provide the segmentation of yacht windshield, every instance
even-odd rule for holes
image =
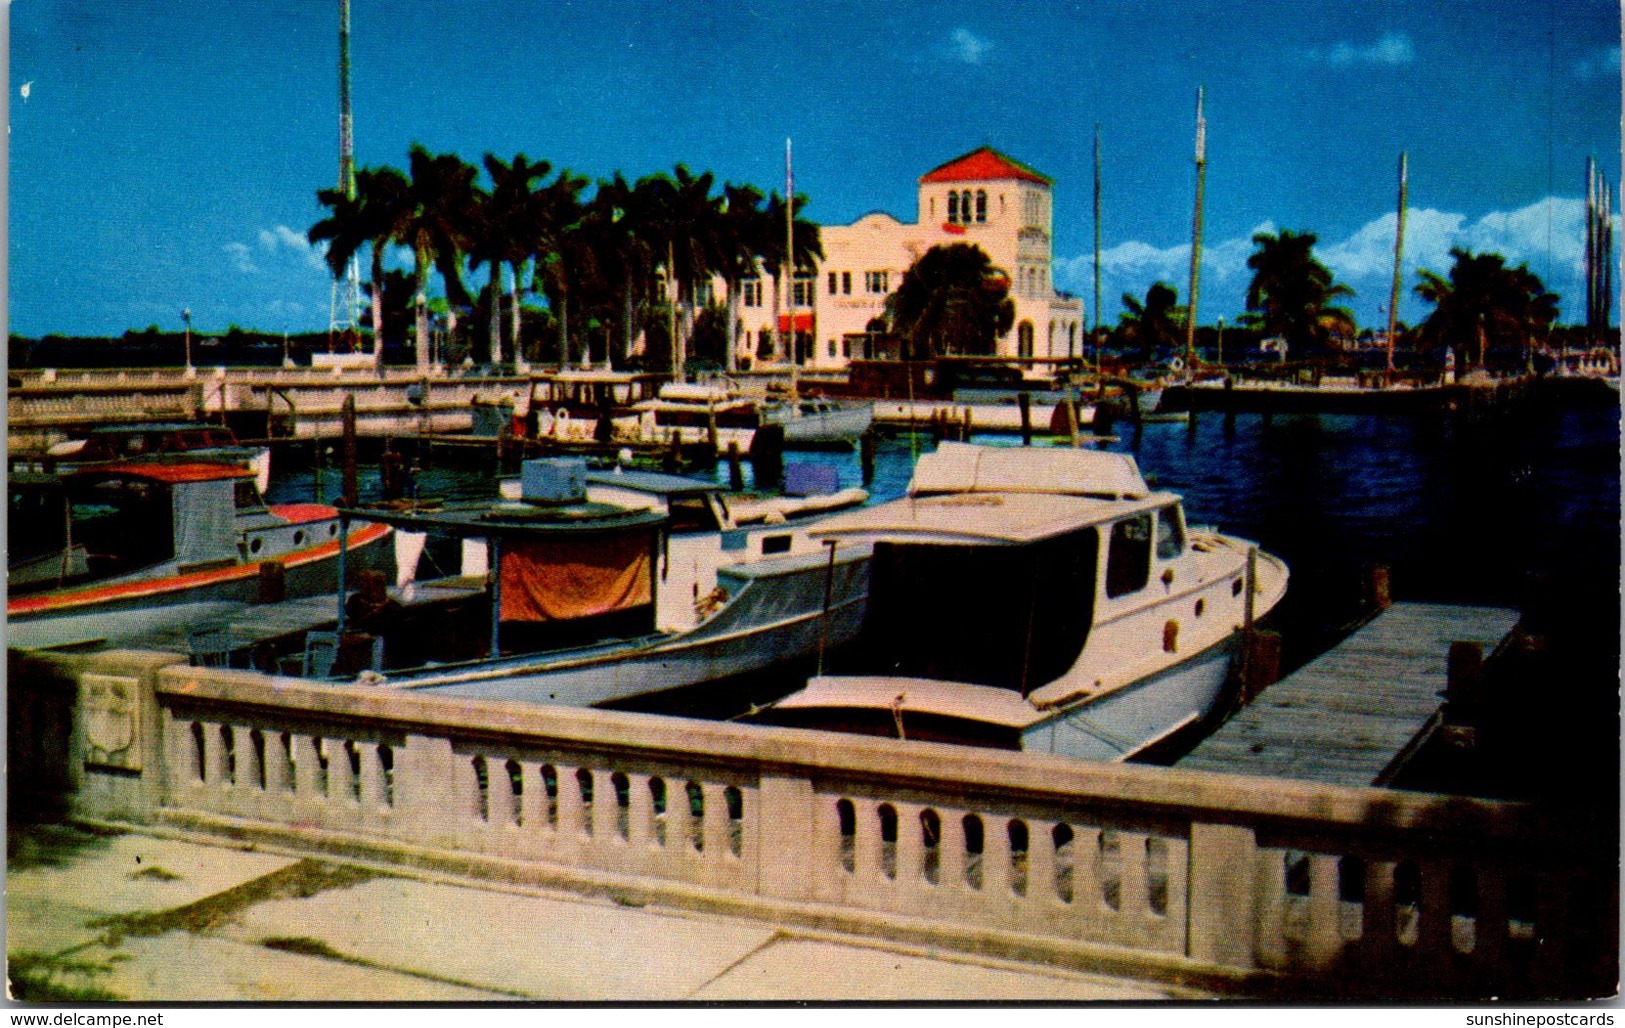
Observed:
[[[1034,544],[987,546],[876,544],[872,563],[870,595],[860,658],[869,673],[956,681],[1015,689],[1025,694],[1059,677],[1075,662],[1087,639],[1091,617],[1099,533],[1093,528]]]

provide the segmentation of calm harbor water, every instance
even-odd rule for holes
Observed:
[[[1127,427],[1105,449],[1131,453],[1154,486],[1183,494],[1188,521],[1255,540],[1287,561],[1292,575],[1288,596],[1271,620],[1284,637],[1286,671],[1332,645],[1359,614],[1366,567],[1388,566],[1395,600],[1521,607],[1534,581],[1555,582],[1573,607],[1603,626],[1618,626],[1620,553],[1619,411],[1613,407],[1563,409],[1535,405],[1485,415],[1409,417],[1202,415],[1194,427],[1179,422],[1147,424],[1136,438]],[[896,498],[906,487],[914,455],[932,448],[927,437],[889,436],[878,447],[873,502]],[[430,467],[419,476],[420,494],[454,496],[488,495],[493,486],[489,471]],[[309,467],[278,471],[270,495],[277,503],[310,500],[316,493],[317,475]],[[789,453],[786,461],[836,465],[842,486],[862,484],[856,453]],[[750,698],[758,701],[800,686],[795,680],[753,684]],[[725,717],[736,709],[678,700],[676,710]],[[319,476],[326,499],[338,493],[338,472],[330,467]],[[377,494],[376,468],[363,468],[362,494]],[[976,441],[1015,446],[1011,436],[988,436]],[[726,465],[715,471],[726,482]]]

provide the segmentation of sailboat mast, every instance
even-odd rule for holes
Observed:
[[[794,252],[794,188],[791,139],[787,136],[785,152],[786,197],[785,201],[786,223],[786,244],[783,277],[788,325],[787,354],[792,364],[799,363],[799,355],[796,351],[794,272],[795,261]]]
[[[339,164],[338,189],[350,202],[356,199],[350,83],[350,0],[340,0],[339,45]],[[359,270],[357,261],[353,256],[345,272],[341,297],[339,281],[334,280],[330,311],[330,343],[332,333],[337,330],[354,331],[359,301]]]
[[[1101,220],[1101,155],[1100,128],[1098,122],[1095,127],[1094,143],[1093,218],[1094,239],[1093,272],[1093,328],[1091,335],[1096,376],[1100,376],[1101,368],[1100,364],[1101,246],[1102,233]]]
[[[1394,264],[1388,316],[1386,368],[1387,378],[1391,382],[1395,370],[1394,351],[1398,307],[1402,285],[1402,258],[1406,219],[1408,174],[1406,153],[1402,151],[1399,160],[1399,176],[1396,235],[1394,251]]]
[[[1194,369],[1196,320],[1198,308],[1205,180],[1205,120],[1203,114],[1204,87],[1199,87],[1197,101],[1195,153],[1196,181],[1196,192],[1189,280],[1189,310],[1186,329],[1185,363],[1186,369]]]
[[[1596,176],[1593,159],[1588,156],[1586,163],[1585,265],[1586,271],[1586,325],[1588,330],[1595,330],[1597,326],[1597,231],[1597,217]]]

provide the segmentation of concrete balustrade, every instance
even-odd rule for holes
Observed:
[[[1133,766],[1086,764],[1051,757],[593,710],[451,700],[365,688],[329,688],[237,671],[188,667],[157,655],[113,652],[93,655],[11,655],[13,766],[33,789],[63,791],[81,815],[207,831],[276,844],[738,912],[768,918],[1255,990],[1289,988],[1312,994],[1579,995],[1609,978],[1613,870],[1564,825],[1525,805]]]

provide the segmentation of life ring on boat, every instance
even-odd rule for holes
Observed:
[[[566,408],[561,407],[554,412],[554,416],[555,422],[563,423],[570,421],[570,414]]]
[[[1182,372],[1185,367],[1183,359],[1175,355],[1168,363],[1169,368],[1174,372]]]

